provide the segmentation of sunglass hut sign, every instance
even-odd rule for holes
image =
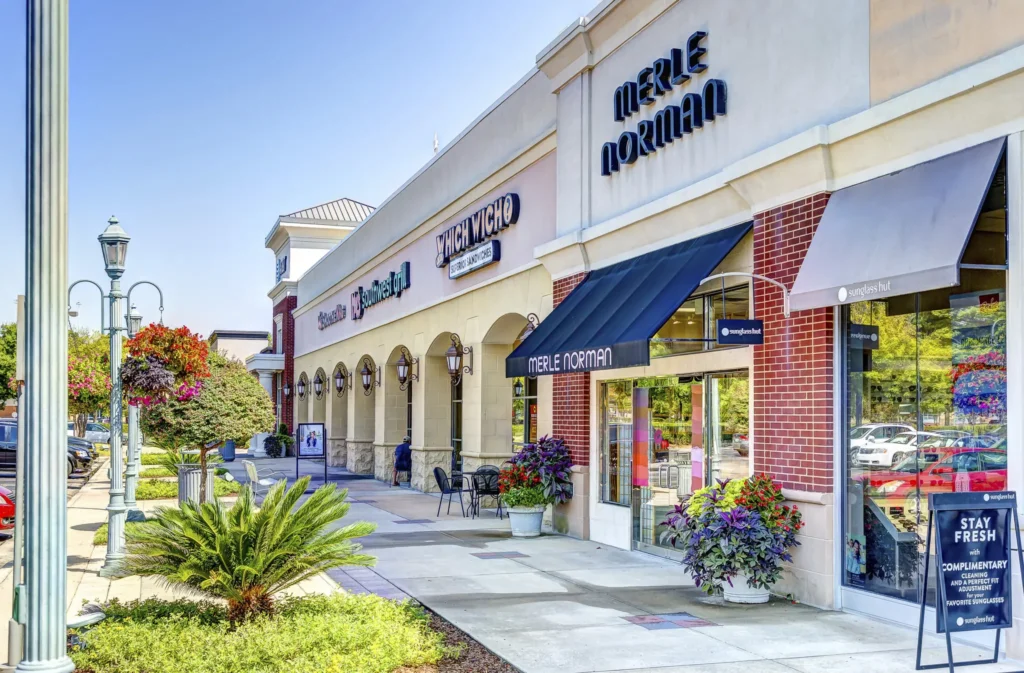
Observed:
[[[636,129],[623,131],[617,140],[604,143],[601,152],[601,174],[606,177],[620,171],[623,166],[635,163],[639,158],[653,154],[670,143],[686,138],[727,112],[727,88],[724,81],[717,79],[707,79],[699,90],[684,93],[678,103],[669,104],[657,112],[652,119],[638,122]],[[653,106],[660,98],[672,95],[676,87],[700,87],[692,78],[706,71],[707,32],[697,30],[687,40],[685,50],[678,48],[671,49],[668,57],[659,58],[650,65],[640,70],[635,80],[624,82],[613,94],[613,116],[615,121],[625,121],[642,110],[642,106]]]

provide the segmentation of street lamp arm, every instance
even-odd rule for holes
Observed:
[[[102,288],[98,283],[89,279],[82,279],[71,284],[68,289],[68,310],[70,310],[71,302],[71,294],[74,287],[81,283],[90,283],[100,292],[101,302],[101,332],[107,329],[106,325],[104,322],[104,301],[107,297]]]
[[[164,301],[162,291],[155,283],[146,280],[142,280],[133,284],[129,289],[126,298],[126,302],[129,307],[131,307],[131,293],[138,285],[149,285],[156,289],[159,295],[160,301],[159,309],[160,313],[160,324],[162,324],[162,317],[164,310]]]
[[[784,317],[788,318],[790,314],[790,302],[789,291],[785,284],[776,280],[762,275],[745,272],[724,272],[707,277],[700,281],[701,285],[711,281],[727,277],[745,277],[757,279],[779,287],[782,291],[783,295],[783,307]]]

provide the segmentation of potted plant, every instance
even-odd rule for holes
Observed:
[[[514,464],[504,468],[499,477],[499,488],[502,500],[508,508],[513,537],[536,537],[540,535],[544,512],[551,499],[545,494],[540,475],[524,466]]]
[[[784,505],[781,490],[767,475],[758,475],[749,479],[720,481],[715,485],[699,490],[673,511],[661,525],[665,527],[661,538],[684,551],[683,561],[701,590],[712,595],[721,591],[726,601],[740,603],[763,603],[768,601],[771,586],[780,579],[784,563],[793,561],[789,549],[800,544],[795,535],[803,525],[798,508]]]

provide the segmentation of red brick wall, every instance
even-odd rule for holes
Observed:
[[[282,326],[283,352],[285,361],[283,375],[280,379],[280,385],[288,384],[292,391],[292,398],[282,400],[283,408],[280,416],[281,422],[287,425],[289,432],[294,432],[293,421],[294,398],[295,394],[294,381],[294,319],[291,312],[297,307],[297,297],[290,296],[283,299],[274,307],[273,315],[283,314]],[[275,338],[274,348],[277,352],[277,335],[275,330],[274,340]],[[275,399],[275,412],[276,410],[276,397]]]
[[[564,439],[569,448],[573,463],[579,465],[589,465],[590,449],[590,372],[558,374],[553,376],[553,436]],[[556,308],[574,288],[585,278],[586,274],[583,272],[553,281],[553,304]]]
[[[789,319],[784,319],[782,293],[775,287],[760,281],[755,281],[755,298],[758,317],[765,322],[765,344],[754,348],[754,443],[755,471],[769,473],[785,487],[812,492],[831,492],[833,481],[833,310],[826,308],[792,313]],[[756,215],[754,219],[754,272],[782,282],[791,288],[830,195],[822,193]]]

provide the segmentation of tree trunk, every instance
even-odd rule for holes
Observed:
[[[74,426],[74,435],[79,438],[84,438],[87,424],[87,414],[80,413],[75,415]]]

